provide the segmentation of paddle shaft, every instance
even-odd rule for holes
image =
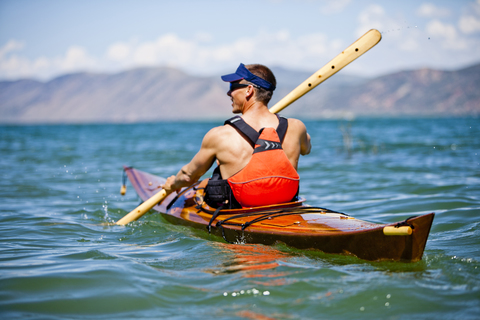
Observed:
[[[339,71],[353,61],[362,55],[377,44],[381,39],[381,35],[379,31],[374,29],[371,29],[351,45],[316,72],[272,107],[268,110],[273,113],[277,113],[279,112],[304,95],[324,81]]]
[[[142,216],[151,209],[157,204],[165,199],[167,195],[166,191],[162,189],[162,190],[157,193],[153,196],[144,202],[142,204],[115,223],[118,225],[125,225],[132,221],[139,219]]]
[[[372,29],[365,34],[327,64],[311,76],[271,108],[270,112],[275,113],[279,112],[301,97],[353,61],[377,44],[381,39],[381,35],[378,30]],[[118,225],[125,225],[132,221],[137,220],[157,204],[165,199],[167,195],[166,190],[161,190],[156,194],[118,221],[115,223]]]

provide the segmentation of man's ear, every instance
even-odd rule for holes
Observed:
[[[245,93],[246,95],[246,99],[251,99],[249,98],[253,97],[254,91],[253,86],[249,85],[251,86],[248,86]]]

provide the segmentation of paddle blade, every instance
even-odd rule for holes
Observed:
[[[375,29],[371,29],[341,53],[320,69],[287,95],[273,106],[269,111],[276,114],[301,97],[327,79],[336,73],[376,45],[381,39],[381,35],[379,31]]]
[[[124,225],[128,224],[128,223],[138,219],[151,209],[157,204],[162,201],[166,198],[167,194],[165,190],[161,190],[156,194],[149,199],[142,203],[142,204],[115,223],[118,225]]]

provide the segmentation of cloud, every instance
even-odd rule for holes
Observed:
[[[32,68],[42,68],[45,64],[45,60],[41,58],[36,59],[35,61],[31,61],[24,57],[18,54],[25,46],[24,42],[13,39],[10,39],[5,45],[0,48],[0,75],[4,78],[19,77],[23,77],[32,75]]]
[[[459,21],[460,15],[453,16],[453,11],[448,13],[435,7],[435,10],[430,10],[427,19],[417,17],[414,24],[407,22],[407,17],[401,12],[395,12],[387,11],[388,6],[381,6],[374,4],[365,8],[358,13],[357,20],[356,36],[360,36],[373,27],[377,29],[382,33],[382,40],[375,50],[376,56],[368,54],[361,58],[362,63],[356,63],[349,66],[349,71],[366,74],[426,67],[445,69],[444,68],[454,69],[478,62],[478,54],[471,54],[480,51],[480,44],[477,31],[476,25],[469,21],[468,27],[462,26]],[[476,11],[469,7],[467,14],[476,17]],[[475,5],[480,8],[480,0],[477,0]],[[436,15],[441,16],[437,18],[431,18]],[[423,13],[427,15],[425,8]]]
[[[404,18],[390,15],[386,11],[382,6],[375,4],[369,6],[360,12],[357,17],[358,25],[356,29],[355,34],[358,38],[371,29],[377,29],[384,35],[389,32],[389,38],[399,38],[397,39],[405,38],[405,34],[397,31],[413,28],[414,27],[407,24]],[[417,46],[409,36],[409,45],[399,47],[402,50],[409,50]]]
[[[216,45],[211,42],[212,37],[208,34],[198,34],[191,40],[183,39],[175,34],[165,34],[155,40],[138,43],[115,43],[107,48],[106,58],[110,65],[115,64],[132,67],[165,65],[184,69],[195,74],[206,74],[226,69],[241,62],[247,63],[284,64],[289,63],[292,67],[307,68],[312,60],[317,60],[323,56],[332,58],[331,53],[341,49],[341,42],[335,41],[320,33],[315,33],[294,37],[286,30],[280,30],[274,33],[261,31],[257,35],[243,38],[239,38],[229,43]]]
[[[369,30],[373,28],[377,29],[380,31],[382,31],[389,27],[390,23],[389,22],[384,9],[382,6],[374,4],[375,5],[371,5],[364,10],[360,12],[357,19],[358,19],[359,24],[356,30],[356,35],[359,37]]]
[[[435,5],[432,3],[424,3],[417,9],[416,13],[418,16],[426,18],[435,18],[446,17],[450,15],[451,13],[449,9],[443,7],[439,7]]]
[[[24,48],[25,45],[24,42],[19,41],[12,39],[11,39],[2,47],[0,49],[0,58],[2,58],[4,57],[9,53],[14,51],[18,51]]]
[[[476,33],[480,31],[480,18],[472,15],[466,15],[459,18],[459,28],[463,33],[467,34],[471,34]]]
[[[250,63],[262,63],[268,65],[287,65],[291,68],[306,69],[317,69],[321,64],[330,60],[348,45],[339,40],[330,38],[324,33],[312,33],[299,36],[293,36],[286,30],[279,30],[275,32],[259,31],[256,35],[235,39],[228,43],[216,44],[211,41],[212,37],[206,33],[194,35],[191,39],[182,38],[173,33],[165,34],[153,40],[140,42],[136,40],[112,43],[105,48],[105,53],[101,56],[92,56],[84,47],[76,45],[68,47],[62,55],[51,57],[39,57],[32,59],[27,58],[22,51],[26,45],[16,40],[10,41],[0,48],[0,79],[15,79],[29,77],[48,79],[61,74],[84,71],[107,72],[117,72],[130,68],[145,66],[169,66],[179,68],[197,75],[210,75],[237,66],[239,62]]]
[[[15,79],[27,77],[46,78],[59,74],[80,71],[92,70],[99,67],[99,60],[89,55],[84,47],[77,46],[72,46],[67,49],[64,55],[51,58],[42,56],[33,59],[29,59],[22,55],[22,50],[25,46],[25,43],[15,40],[11,40],[0,49],[0,78],[5,79]]]
[[[432,20],[434,21],[429,22],[426,27],[426,31],[429,35],[434,36],[435,36],[447,39],[453,39],[457,37],[457,32],[455,26],[451,24],[440,22],[442,21],[436,20]]]
[[[88,54],[86,49],[82,47],[78,46],[72,46],[67,49],[65,56],[54,59],[54,64],[57,64],[60,70],[65,72],[69,72],[83,70],[87,70],[92,69],[96,67],[98,63],[97,59],[93,57]]]
[[[457,30],[453,24],[445,23],[438,20],[433,20],[427,24],[426,28],[426,32],[429,37],[433,37],[436,39],[438,39],[443,48],[450,51],[460,51],[468,49],[470,47],[468,39],[462,37],[458,34]]]
[[[119,62],[124,60],[128,58],[129,57],[131,53],[131,48],[129,44],[123,43],[118,42],[113,44],[107,49],[106,57],[113,61]]]
[[[460,17],[458,25],[460,30],[465,34],[472,34],[476,33],[480,31],[480,0],[477,1],[469,5],[468,12]]]

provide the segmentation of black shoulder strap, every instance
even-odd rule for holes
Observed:
[[[240,116],[235,116],[225,121],[224,125],[228,124],[232,126],[242,133],[249,142],[253,147],[261,134],[247,124]],[[279,124],[276,130],[282,144],[288,127],[288,120],[285,118],[277,115],[278,121],[279,119]]]
[[[281,142],[283,143],[284,138],[288,127],[288,120],[285,118],[277,115],[277,117],[279,120],[279,124],[276,130]]]
[[[228,124],[232,126],[242,133],[243,135],[252,146],[254,146],[256,141],[258,140],[260,134],[254,129],[250,126],[239,116],[235,116],[225,121],[225,124]]]

